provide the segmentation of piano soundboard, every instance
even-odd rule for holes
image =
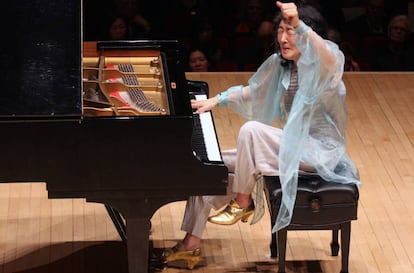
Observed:
[[[153,50],[132,50],[128,52],[129,56],[124,56],[125,52],[119,51],[115,52],[111,51],[103,51],[100,56],[83,58],[83,108],[85,116],[138,116],[161,115],[169,115],[170,113],[168,94],[166,86],[164,67],[164,61],[161,51]]]

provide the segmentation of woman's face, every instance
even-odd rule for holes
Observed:
[[[206,57],[203,52],[196,50],[191,53],[189,57],[189,64],[191,71],[196,72],[207,72],[208,70],[209,63]]]
[[[127,34],[127,27],[125,21],[121,18],[119,17],[115,19],[109,29],[109,33],[110,39],[116,40],[125,39]]]
[[[296,63],[300,56],[300,52],[296,45],[295,38],[296,34],[294,28],[288,24],[283,20],[282,19],[277,30],[277,38],[282,56],[287,60],[290,60],[295,62]]]
[[[406,21],[400,20],[399,20],[392,22],[392,23],[389,28],[388,35],[390,39],[391,40],[396,42],[403,43],[405,42],[409,32],[409,26]]]

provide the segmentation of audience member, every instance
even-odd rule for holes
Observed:
[[[414,49],[413,40],[410,33],[410,29],[408,17],[405,15],[397,15],[391,19],[388,26],[387,39],[387,43],[372,49],[372,53],[370,57],[371,69],[377,71],[414,71]]]
[[[337,44],[345,56],[344,71],[360,71],[360,67],[359,63],[355,60],[354,54],[354,50],[352,44],[345,40],[343,40],[341,35],[339,31],[335,29],[331,28],[327,31],[327,38]]]
[[[345,22],[345,18],[344,13],[342,8],[344,7],[346,1],[319,0],[317,1],[313,0],[313,1],[318,3],[320,12],[326,19],[330,27],[334,28],[341,32],[343,31],[344,26]]]
[[[123,18],[127,24],[128,33],[128,37],[132,39],[143,39],[151,37],[151,25],[149,21],[142,15],[140,11],[139,0],[113,0],[115,14]]]
[[[205,20],[200,20],[199,24],[196,27],[195,33],[193,35],[191,42],[191,48],[197,48],[204,52],[212,64],[222,61],[223,59],[224,50],[220,46],[216,32],[216,30],[213,25],[208,19],[203,19]]]
[[[267,14],[267,10],[266,9],[267,5],[265,0],[245,0],[245,6],[241,8],[240,13],[240,18],[234,29],[235,33],[250,33],[256,36],[258,28],[263,21],[271,19]]]
[[[269,16],[268,1],[264,0],[246,0],[241,3],[239,14],[239,18],[233,30],[231,41],[231,47],[232,57],[235,63],[239,66],[239,70],[244,70],[245,66],[256,68],[265,58],[268,53],[269,37],[269,32],[271,32],[274,40],[273,29],[272,16]],[[272,1],[272,6],[275,4]]]
[[[361,57],[363,55],[362,48],[363,50],[362,43],[365,37],[378,36],[386,35],[387,24],[388,18],[387,14],[385,10],[385,0],[364,0],[365,13],[347,22],[344,27],[343,33],[347,38],[353,45],[356,51],[356,56]]]
[[[386,34],[387,24],[388,19],[387,14],[385,10],[385,0],[365,0],[364,5],[365,9],[365,13],[353,19],[348,22],[346,27],[346,31],[354,33],[359,36],[376,35],[381,35]]]
[[[210,63],[207,56],[206,55],[203,51],[197,48],[195,48],[191,50],[188,56],[188,66],[190,71],[193,72],[208,72],[210,69]]]
[[[257,41],[256,45],[257,51],[257,63],[261,63],[267,59],[268,57],[274,53],[276,48],[275,43],[275,32],[273,24],[273,22],[268,20],[264,20],[266,21],[262,21],[258,29],[257,36]]]
[[[249,67],[249,70],[256,70],[260,64],[268,57],[275,52],[275,36],[272,21],[267,20],[263,20],[259,25],[257,29],[254,33],[250,33],[243,35],[242,34],[236,35],[232,41],[232,51],[234,62],[238,64],[240,70],[245,70],[246,67]]]
[[[344,71],[361,71],[361,67],[359,63],[359,62],[356,61],[354,57],[354,51],[353,46],[350,42],[346,41],[342,41],[340,44],[340,48],[342,51],[345,57]]]
[[[123,17],[117,16],[119,17],[115,17],[112,21],[111,20],[107,29],[107,39],[110,40],[125,40],[129,38],[128,33],[128,28],[127,23]]]
[[[164,20],[163,35],[168,38],[180,38],[185,37],[190,38],[195,32],[197,27],[201,21],[207,18],[210,18],[209,9],[204,5],[203,1],[199,0],[177,0],[173,1],[169,0],[165,0],[163,6],[166,11]]]
[[[216,30],[218,35],[223,36],[227,36],[234,31],[235,27],[239,21],[240,17],[241,1],[239,0],[208,0],[208,5],[210,17],[213,21],[216,26],[218,26]]]

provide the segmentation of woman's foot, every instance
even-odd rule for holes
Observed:
[[[254,214],[254,203],[252,202],[251,201],[250,205],[244,208],[241,208],[238,203],[236,203],[233,199],[222,211],[215,215],[208,218],[208,221],[212,223],[223,225],[230,225],[234,224],[240,220],[243,222],[247,222],[250,215]]]
[[[196,265],[202,261],[201,252],[201,248],[199,247],[191,250],[185,249],[182,243],[177,243],[174,247],[165,250],[163,254],[163,258],[164,258],[166,262],[170,262],[178,260],[184,260],[187,262],[187,266],[189,269],[193,269],[195,265]]]

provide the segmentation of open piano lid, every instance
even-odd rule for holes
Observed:
[[[7,40],[0,45],[0,67],[2,82],[0,93],[0,120],[19,120],[77,118],[81,116],[82,109],[81,80],[81,6],[78,1],[57,0],[53,1],[39,0],[24,0],[22,1],[11,1],[3,7],[5,9],[1,18]]]

